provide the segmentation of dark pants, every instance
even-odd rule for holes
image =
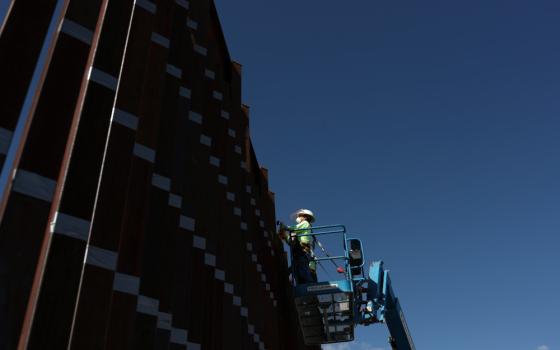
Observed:
[[[317,281],[317,277],[316,273],[309,268],[310,257],[305,256],[300,256],[295,258],[293,263],[294,273],[297,284],[313,283]]]

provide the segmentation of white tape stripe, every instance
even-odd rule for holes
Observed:
[[[202,115],[193,111],[189,111],[189,119],[194,122],[198,124],[202,124]]]
[[[152,178],[152,185],[158,188],[168,192],[171,190],[171,180],[168,178],[164,176],[160,175],[156,173],[153,173]]]
[[[194,235],[193,236],[193,247],[204,250],[206,249],[206,238]]]
[[[215,79],[215,72],[211,70],[207,69],[205,69],[205,76],[210,79],[213,80]]]
[[[118,82],[117,78],[111,75],[96,68],[92,67],[90,67],[89,78],[89,80],[94,82],[105,87],[114,91],[116,90]]]
[[[207,50],[206,48],[201,46],[195,43],[193,48],[195,52],[204,56],[208,55],[207,54]]]
[[[171,331],[172,329],[172,316],[171,314],[162,312],[158,312],[158,315],[157,328]]]
[[[182,70],[179,68],[171,64],[167,64],[166,68],[166,72],[171,75],[179,79],[181,79],[182,74]]]
[[[226,176],[222,175],[218,175],[218,182],[222,184],[227,185],[228,183],[228,178]]]
[[[187,350],[201,350],[201,345],[197,343],[187,342]]]
[[[90,221],[60,212],[56,212],[54,220],[52,226],[53,227],[52,232],[63,235],[78,239],[83,241],[87,241],[89,234],[90,225]]]
[[[165,48],[169,48],[170,44],[170,43],[169,39],[158,33],[154,32],[152,32],[151,39],[151,41]]]
[[[205,253],[204,256],[204,263],[207,265],[214,267],[216,267],[216,256],[212,254],[208,253]]]
[[[159,303],[160,302],[156,299],[141,295],[138,296],[137,305],[137,312],[145,314],[154,316],[158,316]]]
[[[179,227],[180,227],[187,230],[194,231],[195,229],[195,219],[182,215],[180,216]]]
[[[155,162],[155,150],[152,149],[148,147],[138,143],[134,143],[133,153],[134,155],[147,161],[153,163]]]
[[[225,281],[225,271],[219,269],[215,269],[215,278],[221,281]]]
[[[171,329],[170,342],[175,344],[186,345],[187,345],[188,334],[187,330],[183,329],[174,328],[172,327]]]
[[[136,5],[140,7],[153,14],[155,14],[157,9],[157,6],[153,3],[151,1],[145,0],[136,0]]]
[[[137,295],[139,294],[140,281],[139,277],[122,273],[116,272],[114,277],[113,290],[128,294]]]
[[[14,191],[37,199],[51,202],[56,188],[56,181],[38,174],[21,169],[17,169],[12,190]]]
[[[197,30],[198,28],[198,22],[189,18],[187,18],[187,27],[192,28],[190,29]]]
[[[209,159],[209,163],[214,166],[217,167],[221,166],[220,165],[220,159],[216,157],[212,156],[210,156]]]
[[[12,139],[13,133],[12,131],[0,127],[0,154],[7,154]]]
[[[138,126],[138,117],[130,113],[120,109],[116,108],[115,108],[113,112],[113,121],[126,127],[133,130],[136,130]]]
[[[178,208],[180,209],[182,205],[182,197],[176,194],[171,193],[169,194],[168,205],[172,207]]]
[[[217,100],[222,101],[223,99],[223,94],[221,92],[217,91],[213,91],[213,98]]]
[[[179,89],[179,95],[186,98],[191,98],[191,90],[185,87],[182,87],[182,85]]]
[[[188,10],[189,8],[189,2],[185,0],[176,0],[177,5],[178,5]]]
[[[87,28],[67,18],[65,18],[62,25],[61,32],[62,32],[90,46],[92,41],[93,36],[93,32]]]
[[[201,135],[200,138],[200,143],[207,146],[211,146],[212,142],[212,138],[206,135]]]
[[[91,265],[95,266],[112,271],[116,271],[117,261],[117,252],[97,247],[90,245],[88,245],[86,249],[85,259],[85,263]]]

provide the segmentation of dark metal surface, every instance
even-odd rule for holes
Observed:
[[[16,175],[5,189],[0,226],[0,349],[304,349],[287,277],[286,259],[281,242],[276,238],[274,196],[268,187],[268,171],[259,166],[249,135],[249,108],[241,103],[241,65],[231,61],[213,1],[84,0],[64,0],[64,13],[43,68],[41,84],[34,95],[30,118],[14,162],[8,170]],[[14,0],[0,37],[1,87],[6,94],[2,104],[0,127],[10,132],[16,127],[56,1],[33,2]]]

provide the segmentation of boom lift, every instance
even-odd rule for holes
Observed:
[[[341,225],[328,225],[306,229],[307,233],[298,233],[298,230],[290,230],[294,236],[313,236],[314,241],[318,242],[326,256],[314,258],[319,264],[323,261],[329,260],[334,263],[342,261],[344,265],[336,269],[343,275],[343,279],[328,281],[320,281],[316,283],[299,284],[293,279],[295,303],[305,343],[311,345],[345,342],[354,340],[354,326],[359,325],[368,325],[376,323],[386,323],[390,334],[389,343],[393,350],[415,350],[415,348],[398,299],[393,291],[388,271],[384,269],[382,261],[375,261],[370,265],[367,277],[364,270],[365,258],[361,241],[356,238],[348,238],[345,226]],[[341,238],[344,251],[343,255],[333,256],[329,255],[318,241],[317,236],[337,235]]]

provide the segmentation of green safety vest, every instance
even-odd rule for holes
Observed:
[[[303,234],[310,234],[311,232],[311,226],[309,222],[307,221],[302,221],[302,222],[294,226],[289,227],[289,229],[294,230],[299,230],[295,232],[294,233],[298,235]],[[313,236],[302,236],[298,237],[298,239],[301,244],[305,244],[312,248],[313,246],[312,241],[313,243]],[[309,268],[314,271],[316,271],[316,261],[312,259],[309,263]]]

